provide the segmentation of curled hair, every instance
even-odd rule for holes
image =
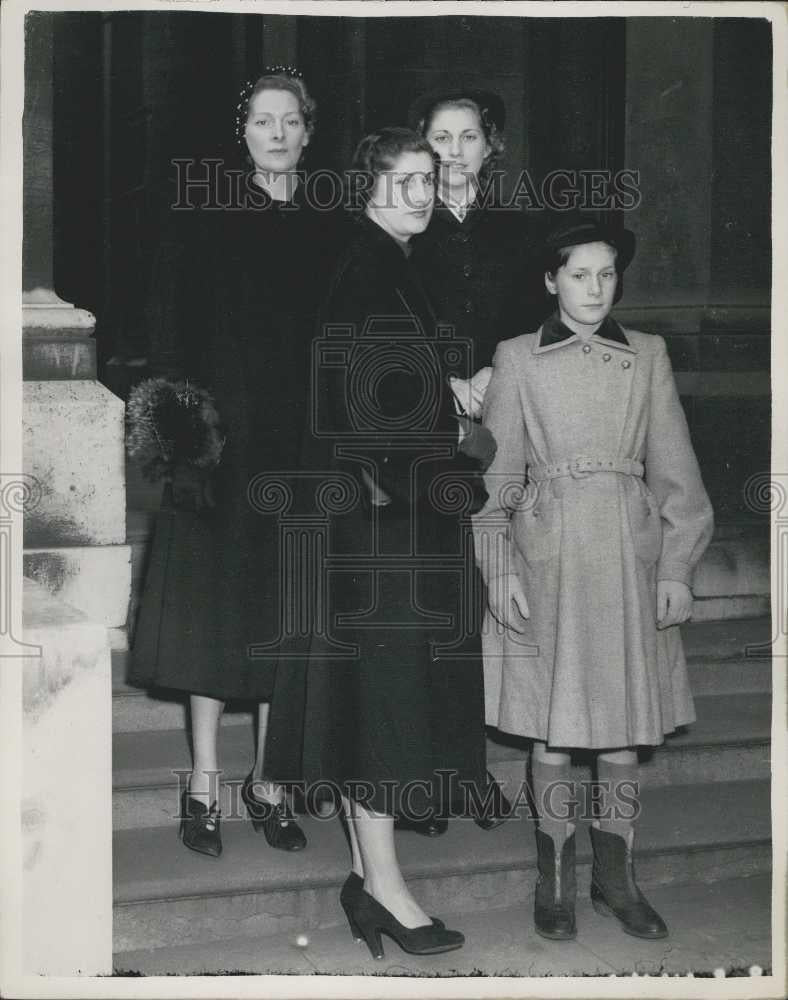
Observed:
[[[479,174],[479,180],[483,183],[489,175],[495,165],[505,152],[505,144],[503,134],[489,116],[487,109],[469,97],[453,97],[437,102],[418,123],[418,128],[422,135],[426,136],[437,113],[448,108],[457,108],[470,110],[476,115],[482,132],[490,150],[481,167]]]
[[[399,157],[405,153],[426,153],[436,166],[438,162],[438,156],[424,137],[411,129],[397,126],[393,126],[380,129],[362,138],[355,151],[348,175],[351,190],[349,204],[353,210],[360,211],[365,208],[378,177],[392,168]]]
[[[317,118],[317,103],[310,94],[300,73],[291,67],[269,67],[255,82],[248,81],[239,95],[239,101],[236,108],[236,138],[240,147],[245,148],[245,131],[249,116],[249,109],[254,99],[258,94],[268,90],[284,91],[293,94],[298,101],[301,114],[304,120],[307,134],[310,138],[315,129]]]

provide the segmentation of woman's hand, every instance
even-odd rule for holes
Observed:
[[[497,449],[497,444],[493,435],[486,427],[465,416],[457,416],[460,427],[461,439],[459,445],[459,451],[478,461],[483,471],[487,470],[495,457]]]
[[[514,574],[508,574],[493,579],[488,586],[488,606],[492,615],[501,625],[510,630],[520,633],[524,632],[523,620],[530,618],[528,603],[518,576]]]
[[[692,611],[693,598],[690,588],[682,582],[669,580],[662,580],[657,582],[657,626],[659,630],[688,621]]]
[[[492,367],[484,367],[468,380],[457,378],[450,379],[450,384],[453,392],[466,414],[474,418],[481,417],[485,393],[492,375]]]

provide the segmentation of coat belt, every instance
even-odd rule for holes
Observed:
[[[590,458],[578,457],[567,462],[553,465],[532,465],[528,467],[528,476],[531,482],[542,482],[566,476],[571,476],[575,478],[583,478],[590,474],[605,472],[614,472],[641,478],[644,474],[644,465],[640,462],[631,459],[611,458]]]

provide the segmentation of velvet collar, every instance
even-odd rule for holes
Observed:
[[[537,350],[543,350],[567,342],[581,339],[561,321],[557,313],[549,317],[542,325]],[[621,326],[608,315],[590,339],[598,339],[620,347],[635,354],[634,348],[629,343]]]

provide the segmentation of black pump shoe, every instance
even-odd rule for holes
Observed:
[[[573,832],[565,839],[558,853],[553,837],[536,828],[538,874],[534,905],[535,930],[543,937],[553,940],[570,940],[576,937],[575,903],[576,899],[575,836]]]
[[[358,944],[365,939],[356,925],[352,912],[353,903],[356,898],[363,890],[364,879],[352,870],[346,880],[340,892],[340,903],[348,920],[354,938]],[[445,924],[439,918],[431,918],[432,923],[435,927],[444,928]]]
[[[241,794],[254,828],[256,832],[263,832],[270,847],[291,852],[301,850],[306,846],[307,842],[305,835],[296,821],[285,799],[275,804],[256,797],[253,792],[254,778],[251,773],[245,780],[241,789]]]
[[[596,912],[605,916],[615,916],[626,933],[640,938],[651,939],[665,938],[668,934],[668,929],[660,916],[647,901],[635,881],[632,851],[632,833],[628,839],[592,826],[589,828],[594,855],[591,888],[591,901]]]
[[[491,830],[502,824],[512,813],[512,807],[495,778],[487,771],[488,789],[492,786],[492,793],[490,802],[482,815],[474,817],[474,822],[483,830]]]
[[[464,936],[460,933],[432,923],[415,928],[406,928],[384,907],[363,889],[350,898],[346,912],[353,936],[365,941],[373,957],[379,959],[384,957],[381,935],[385,933],[399,945],[402,950],[410,954],[421,955],[439,954],[460,948],[464,943]]]
[[[448,828],[448,820],[439,818],[433,813],[422,820],[413,820],[402,816],[395,818],[394,825],[394,829],[399,830],[408,831],[418,833],[424,836],[435,837],[445,834]]]
[[[190,796],[188,792],[184,790],[181,802],[181,820],[179,830],[179,835],[184,845],[194,851],[208,856],[219,857],[222,852],[222,844],[220,832],[220,812],[215,801],[208,807],[201,801]]]

